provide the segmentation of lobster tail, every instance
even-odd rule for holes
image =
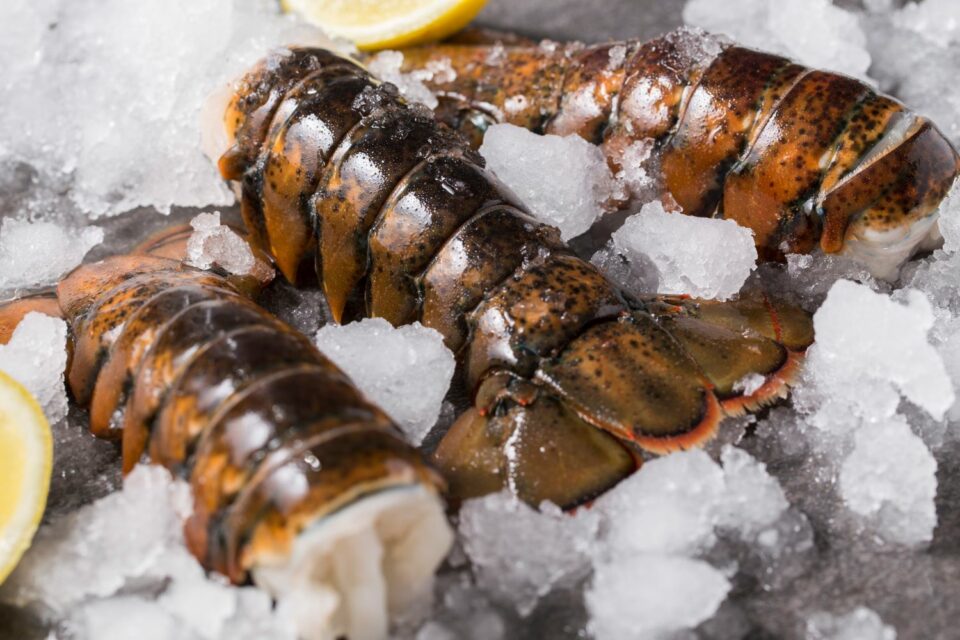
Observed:
[[[190,268],[181,263],[188,235],[183,227],[166,230],[142,243],[134,252],[77,268],[58,285],[56,293],[0,305],[0,319],[6,328],[31,310],[60,312],[70,327],[72,354],[66,378],[77,403],[91,406],[91,429],[99,436],[121,439],[125,473],[140,461],[157,462],[191,483],[196,507],[185,528],[187,544],[203,564],[242,584],[249,576],[292,609],[304,638],[350,637],[386,638],[389,613],[400,613],[414,598],[429,595],[432,575],[453,541],[439,496],[443,483],[382,411],[368,402],[347,377],[304,337],[254,304],[249,296],[253,282]]]
[[[648,166],[659,178],[663,197],[674,200],[686,214],[730,218],[753,231],[762,260],[779,260],[786,252],[844,252],[864,262],[880,278],[894,278],[902,261],[936,238],[934,213],[958,174],[960,157],[933,124],[861,82],[841,75],[809,69],[778,56],[747,49],[696,31],[682,29],[646,43],[628,42],[592,46],[474,46],[450,44],[404,51],[405,72],[444,59],[457,72],[432,84],[443,102],[437,113],[451,126],[471,131],[477,123],[508,122],[544,133],[576,134],[602,146],[612,166],[619,169],[638,156],[629,152],[633,145],[653,143],[654,152]],[[535,118],[515,105],[528,105],[541,115]]]
[[[743,316],[740,329],[712,320],[710,302],[701,310],[696,301],[628,301],[597,269],[564,246],[556,229],[536,222],[512,193],[483,168],[483,160],[421,107],[408,105],[389,85],[381,85],[353,63],[329,59],[327,53],[296,49],[280,67],[302,60],[326,61],[295,85],[281,72],[272,82],[258,67],[239,86],[239,95],[253,86],[285,90],[268,125],[256,125],[263,134],[258,155],[247,154],[241,181],[261,188],[243,190],[244,210],[264,212],[271,249],[287,274],[296,274],[304,257],[315,251],[318,275],[336,319],[376,315],[396,324],[418,321],[438,331],[457,356],[474,406],[456,422],[439,444],[434,460],[449,479],[455,500],[508,486],[533,505],[547,499],[569,508],[598,496],[637,467],[641,450],[658,453],[700,444],[714,433],[725,412],[738,413],[782,396],[797,360],[780,336],[762,333],[775,322],[757,317],[748,299],[725,308],[731,317]],[[564,57],[538,50],[510,52],[499,71],[505,82],[534,68],[550,87],[563,80]],[[582,52],[591,65],[580,68],[580,78],[595,77],[614,85],[630,74],[626,48],[619,66],[600,63],[611,50]],[[276,180],[276,185],[289,185],[284,207],[274,207],[266,185],[278,178],[272,167],[281,167],[284,176],[316,175],[305,182]],[[321,77],[324,86],[350,85],[352,118],[345,115],[342,94],[304,93],[301,88]],[[282,241],[273,241],[273,229],[316,229],[312,247],[295,231],[297,250],[286,252]],[[545,106],[561,98],[558,90],[538,93],[522,117],[557,113]],[[286,132],[298,121],[312,123],[292,145]],[[477,91],[510,92],[509,84],[485,84],[477,76]],[[762,380],[758,389],[741,390],[737,384],[750,375]],[[799,329],[798,351],[808,344],[809,330]],[[810,319],[800,311],[792,320],[801,328]],[[237,133],[231,156],[247,144]],[[232,110],[228,127],[246,122]]]

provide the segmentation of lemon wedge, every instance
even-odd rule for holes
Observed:
[[[9,575],[30,543],[38,526],[46,504],[52,468],[52,437],[49,424],[37,402],[24,387],[0,371],[0,584]]]
[[[476,16],[487,0],[281,0],[284,9],[297,14],[334,36],[338,36],[354,42],[359,49],[366,50],[397,48],[440,39],[463,28]]]

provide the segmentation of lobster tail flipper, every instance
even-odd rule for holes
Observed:
[[[718,401],[709,382],[701,372],[695,361],[675,338],[657,324],[650,315],[638,312],[595,325],[570,342],[557,357],[543,361],[536,378],[552,389],[586,421],[648,451],[662,453],[697,446],[713,435],[722,417]]]
[[[492,411],[482,413],[476,409],[470,409],[459,418],[442,440],[433,457],[434,462],[448,480],[451,498],[458,501],[496,492],[508,486],[521,499],[534,506],[546,500],[566,510],[583,504],[598,496],[632,473],[640,463],[639,456],[610,435],[589,424],[548,393],[541,393],[525,405],[507,401]]]

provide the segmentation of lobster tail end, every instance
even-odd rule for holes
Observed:
[[[492,407],[468,410],[449,430],[435,452],[433,461],[448,480],[450,497],[455,502],[496,492],[508,487],[522,500],[536,507],[546,500],[566,510],[589,502],[632,473],[641,463],[639,456],[615,438],[585,422],[548,391],[516,378],[506,385]],[[523,390],[509,388],[516,385],[528,388]]]

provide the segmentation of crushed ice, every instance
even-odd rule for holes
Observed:
[[[172,206],[227,205],[234,199],[200,149],[200,111],[206,97],[247,68],[269,48],[292,43],[330,43],[316,31],[278,12],[274,3],[263,0],[146,0],[142,2],[78,0],[10,0],[0,3],[0,64],[5,72],[0,84],[0,166],[7,168],[23,163],[33,168],[42,184],[60,185],[67,198],[31,205],[62,208],[66,203],[93,217],[123,212],[143,205],[166,211]]]
[[[754,573],[759,580],[777,585],[777,575],[793,576],[808,566],[813,545],[811,528],[802,514],[791,508],[780,485],[759,461],[743,450],[727,445],[721,451],[722,466],[701,450],[681,452],[650,461],[636,473],[586,507],[565,515],[548,502],[535,509],[523,504],[507,491],[466,501],[461,510],[459,533],[479,586],[487,595],[526,616],[550,591],[575,589],[584,579],[588,585],[582,596],[590,618],[589,628],[596,638],[660,638],[696,626],[712,617],[731,590],[731,566],[710,556],[723,538],[764,549],[745,559],[742,569]]]
[[[636,296],[646,293],[685,294],[700,298],[727,299],[738,293],[755,266],[757,255],[752,232],[731,220],[703,218],[665,211],[662,202],[654,201],[643,206],[640,212],[629,217],[620,229],[614,232],[608,246],[594,256],[593,261],[623,288]],[[624,273],[617,263],[630,265],[630,270]]]
[[[439,83],[451,82],[456,79],[456,73],[453,69],[449,60],[433,60],[424,68],[405,73],[401,71],[404,57],[402,52],[393,50],[382,51],[371,57],[367,63],[368,70],[381,80],[394,84],[405,98],[411,101],[420,103],[432,109],[436,108],[438,104],[437,96],[426,86],[425,81],[433,81]]]
[[[954,389],[940,354],[927,339],[934,322],[932,307],[926,297],[917,290],[902,290],[904,303],[860,284],[840,279],[831,289],[814,318],[817,341],[809,350],[804,375],[805,383],[795,391],[795,402],[808,424],[811,443],[823,453],[827,472],[839,475],[839,494],[845,505],[862,519],[862,524],[886,541],[911,546],[930,542],[937,521],[934,501],[936,494],[936,461],[921,437],[912,431],[900,406],[904,400],[924,410],[934,420],[940,420],[955,401]]]
[[[597,218],[604,213],[606,204],[618,194],[618,188],[601,150],[578,136],[538,135],[518,126],[498,123],[487,130],[480,151],[492,171],[511,189],[516,193],[538,219],[559,228],[563,239],[568,240],[588,230]]]
[[[36,312],[30,312],[23,317],[7,344],[0,344],[0,369],[19,382],[37,399],[49,421],[55,424],[67,415],[68,403],[64,380],[64,372],[67,361],[67,329],[65,321]]]
[[[461,513],[460,536],[475,579],[441,578],[444,597],[433,619],[417,632],[418,640],[509,637],[509,617],[497,613],[505,598],[521,614],[533,612],[550,592],[569,590],[588,610],[590,631],[598,638],[657,637],[695,628],[712,618],[728,621],[727,597],[746,575],[796,611],[809,638],[896,638],[894,627],[884,622],[897,608],[864,578],[841,597],[876,608],[832,604],[834,593],[776,596],[794,581],[808,585],[830,569],[815,566],[814,526],[832,550],[825,560],[869,565],[876,555],[846,555],[845,545],[881,542],[928,587],[939,561],[916,550],[930,543],[937,523],[938,461],[957,464],[946,452],[960,413],[960,200],[955,193],[940,209],[944,248],[906,267],[896,289],[877,282],[853,263],[830,255],[789,256],[786,270],[763,269],[755,276],[815,311],[818,335],[791,407],[777,408],[755,425],[757,437],[720,450],[720,465],[703,452],[684,452],[649,462],[637,474],[571,518],[547,503],[534,510],[503,493],[467,502]],[[0,89],[7,109],[0,116],[0,164],[17,168],[27,162],[38,173],[41,195],[69,190],[73,204],[95,215],[120,212],[138,205],[222,204],[232,200],[198,150],[196,116],[204,95],[298,28],[263,2],[149,3],[129,7],[114,0],[97,12],[112,17],[99,31],[82,21],[88,2],[15,2],[0,6],[0,59],[12,61]],[[0,592],[0,601],[41,602],[82,639],[148,627],[159,637],[290,637],[264,593],[208,581],[182,547],[177,522],[189,496],[160,469],[137,469],[122,490],[44,530],[23,564]],[[960,141],[960,89],[944,79],[960,66],[960,16],[953,0],[931,0],[898,8],[889,0],[866,0],[870,12],[855,14],[823,1],[738,0],[726,3],[690,0],[686,20],[815,66],[870,76]],[[591,225],[611,198],[651,191],[650,142],[638,141],[620,174],[614,177],[585,142],[495,127],[485,139],[484,153],[494,170],[542,217],[573,238]],[[380,320],[321,330],[318,341],[418,442],[437,419],[454,363],[437,336],[384,337],[400,332]],[[734,296],[753,268],[744,239],[729,229],[697,227],[697,261],[664,265],[652,250],[631,252],[614,241],[593,259],[614,279],[641,292],[679,290],[697,295]],[[41,374],[35,386],[52,416],[63,410],[64,323],[32,313],[0,354],[0,368]],[[7,219],[0,248],[6,288],[40,286],[72,267],[102,237],[96,228],[83,229],[63,251],[28,251],[20,241],[6,243]],[[654,204],[646,233],[675,239],[677,217]],[[702,267],[729,241],[737,247],[730,267],[703,276]],[[34,222],[29,235],[56,245],[71,232]],[[402,53],[381,54],[382,73],[400,72]],[[415,100],[419,81],[415,75],[397,82]],[[73,112],[51,110],[59,101],[77,105]],[[519,96],[507,100],[507,110],[525,108]]]
[[[216,266],[234,275],[251,275],[262,281],[269,281],[274,272],[274,268],[255,255],[248,242],[231,228],[220,223],[220,212],[216,211],[211,213],[201,213],[191,220],[191,226],[194,230],[187,243],[185,263],[200,269],[209,269]]]
[[[443,344],[442,336],[436,331],[415,323],[396,328],[381,318],[369,318],[345,325],[326,325],[317,332],[316,341],[318,348],[344,371],[373,402],[383,409],[395,420],[411,442],[418,445],[440,416],[442,404],[454,372],[455,364],[453,353]]]
[[[570,516],[551,503],[545,503],[535,509],[521,502],[506,489],[500,493],[466,501],[461,509],[459,531],[481,587],[495,598],[516,608],[521,615],[529,614],[539,598],[545,596],[555,587],[574,584],[577,578],[581,578],[590,570],[589,552],[599,527],[598,515],[586,509]]]
[[[810,615],[806,622],[806,632],[808,640],[896,640],[897,636],[896,632],[892,627],[885,625],[877,613],[867,607],[858,607],[848,613],[841,615],[834,615],[824,612],[818,612]]]
[[[90,226],[79,229],[70,229],[50,221],[31,221],[5,217],[0,225],[0,299],[11,296],[21,290],[54,284],[59,278],[78,265],[89,250],[103,241],[103,230],[95,226]]]
[[[205,640],[270,637],[275,640],[295,640],[292,624],[273,609],[269,595],[252,587],[231,587],[223,579],[208,575],[185,547],[182,531],[183,521],[192,507],[190,488],[185,482],[172,479],[169,472],[159,466],[138,466],[125,480],[123,488],[41,529],[28,553],[0,591],[0,601],[21,607],[32,607],[66,637],[82,640],[140,637],[149,630],[149,638]]]
[[[784,55],[811,67],[835,71],[864,78],[872,60],[867,48],[867,39],[856,14],[836,6],[829,0],[737,0],[722,2],[711,0],[689,0],[684,8],[683,17],[686,24],[694,25],[715,33],[728,35],[737,41],[748,46]]]

